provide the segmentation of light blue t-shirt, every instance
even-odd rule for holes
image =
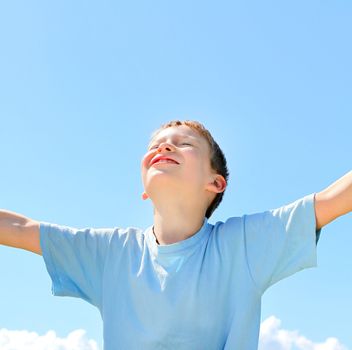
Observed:
[[[156,350],[160,349],[181,350],[257,350],[258,342],[262,294],[272,284],[302,269],[316,266],[316,245],[317,237],[314,204],[314,193],[292,203],[279,208],[240,217],[231,217],[224,222],[219,221],[214,225],[205,220],[200,230],[190,238],[170,245],[158,245],[150,225],[145,231],[137,228],[88,228],[80,229],[43,222],[40,223],[41,246],[46,266],[52,280],[52,291],[54,295],[79,297],[84,299],[99,309],[103,322],[104,350]]]

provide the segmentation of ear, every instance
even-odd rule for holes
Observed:
[[[143,192],[142,195],[142,199],[145,200],[149,198],[148,194],[145,192]]]
[[[211,192],[217,193],[221,193],[225,191],[227,184],[225,178],[221,175],[217,174],[213,176],[211,182],[208,183],[206,189],[210,191]]]

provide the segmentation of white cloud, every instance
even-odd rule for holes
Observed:
[[[338,339],[334,338],[328,338],[322,343],[316,343],[299,334],[299,332],[286,330],[281,328],[281,321],[274,316],[271,316],[262,322],[260,331],[259,350],[348,350],[345,346],[340,343]]]
[[[21,331],[16,331],[4,329],[0,329],[0,349],[3,350],[99,350],[97,343],[93,340],[87,339],[85,330],[76,330],[68,334],[66,338],[59,338],[54,331],[49,331],[44,335],[41,336],[36,333],[23,330]]]
[[[59,338],[54,331],[49,331],[44,335],[41,336],[34,332],[24,331],[15,331],[4,329],[0,329],[0,349],[3,350],[100,350],[95,340],[88,339],[84,330],[76,330],[68,334],[66,338]],[[328,338],[322,343],[316,343],[299,334],[299,332],[282,329],[280,320],[273,315],[262,322],[261,326],[260,335],[259,346],[258,350],[348,350],[345,346],[340,343],[338,339],[334,338]]]

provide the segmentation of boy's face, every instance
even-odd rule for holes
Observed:
[[[181,195],[188,194],[193,195],[203,193],[207,188],[207,184],[212,181],[212,177],[214,173],[211,168],[210,163],[210,148],[205,138],[189,127],[184,125],[165,128],[153,137],[149,145],[148,150],[142,159],[141,165],[142,169],[142,177],[145,190],[152,199],[156,196],[168,189]]]

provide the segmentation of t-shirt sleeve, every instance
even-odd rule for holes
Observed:
[[[80,229],[54,224],[44,222],[40,222],[40,242],[43,256],[47,269],[52,281],[52,294],[58,296],[69,296],[82,298],[97,307],[101,306],[102,285],[104,265],[113,229],[98,229],[88,228]]]
[[[315,194],[313,193],[294,202],[276,209],[272,209],[264,212],[244,216],[244,235],[248,267],[254,281],[260,290],[264,292],[268,287],[282,279],[291,275],[303,269],[317,266],[317,260],[316,247],[321,231],[316,229],[315,206],[314,208]]]

